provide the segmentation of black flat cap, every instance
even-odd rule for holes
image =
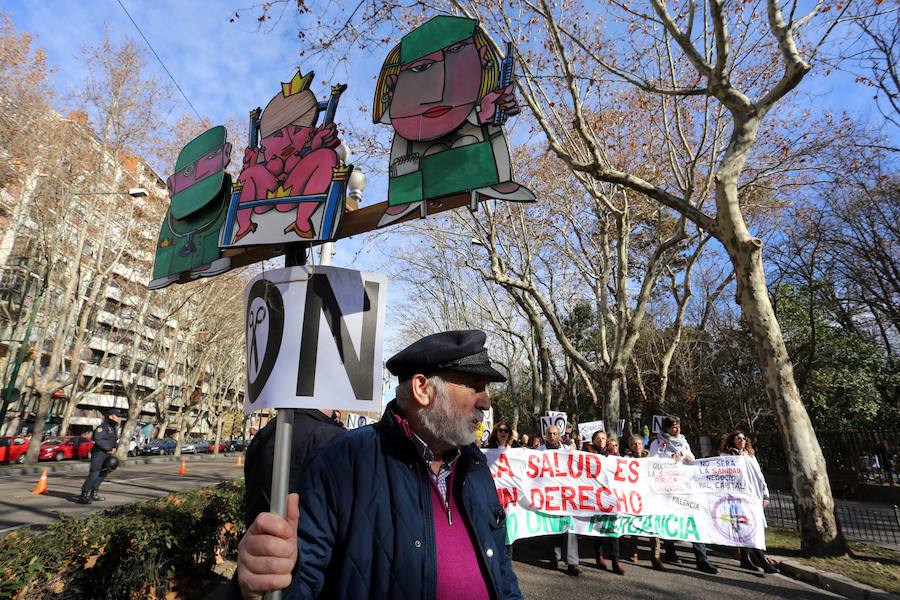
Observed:
[[[116,408],[107,408],[100,413],[105,417],[115,416],[120,418],[125,416],[125,412],[123,410]]]
[[[485,347],[486,333],[480,330],[463,330],[442,332],[430,335],[415,342],[389,359],[386,364],[387,369],[402,382],[417,374],[430,375],[441,370],[449,370],[485,376],[490,382],[505,382],[506,378],[500,372],[493,368],[487,351]]]

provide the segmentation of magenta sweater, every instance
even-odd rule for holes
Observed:
[[[436,486],[432,484],[432,508],[436,545],[437,575],[437,600],[486,600],[490,598],[486,585],[484,575],[480,567],[477,552],[456,501],[452,486],[455,473],[455,467],[447,482],[449,507],[451,519],[447,517],[447,508],[441,498]]]

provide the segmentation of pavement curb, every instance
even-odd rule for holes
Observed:
[[[777,559],[780,572],[786,576],[823,589],[835,593],[842,595],[851,600],[900,600],[900,596],[891,593],[853,580],[842,575],[825,571],[811,567],[779,557]]]
[[[0,467],[0,476],[16,475],[39,474],[46,470],[50,473],[89,471],[91,461],[83,460],[73,461],[49,462],[41,463],[35,466],[8,466]],[[220,453],[218,459],[214,458],[212,454],[205,454],[197,455],[193,454],[183,455],[179,457],[174,455],[128,457],[124,464],[128,465],[135,464],[145,464],[167,462],[173,462],[182,460],[193,461],[235,459],[241,453],[233,452]]]

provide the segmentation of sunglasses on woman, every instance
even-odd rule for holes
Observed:
[[[497,432],[498,431],[500,433],[509,433],[511,430],[507,428],[498,428]]]

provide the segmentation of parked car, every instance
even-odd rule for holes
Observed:
[[[23,436],[0,436],[0,463],[6,463],[13,462],[21,464],[25,463],[26,455],[31,437]]]
[[[197,453],[208,453],[210,450],[210,440],[198,440],[196,450]]]
[[[224,441],[220,441],[218,445],[218,452],[221,453],[225,452],[227,446]],[[214,452],[216,444],[213,440],[208,446],[208,452]]]
[[[86,459],[90,458],[91,451],[94,445],[93,441],[80,436],[62,436],[48,439],[41,443],[40,449],[38,455],[38,460],[51,460],[60,461],[66,459]]]
[[[181,450],[182,454],[189,453],[191,454],[199,452],[201,447],[205,447],[206,443],[202,440],[193,440],[187,440],[182,443]]]
[[[148,443],[141,447],[140,453],[143,455],[153,455],[174,454],[176,445],[176,441],[170,438],[165,438],[161,440],[155,440]]]
[[[239,438],[228,441],[228,451],[245,451],[245,441],[240,438]]]
[[[139,445],[137,439],[131,438],[129,445],[129,449],[127,453],[128,457],[136,456],[139,452]]]

